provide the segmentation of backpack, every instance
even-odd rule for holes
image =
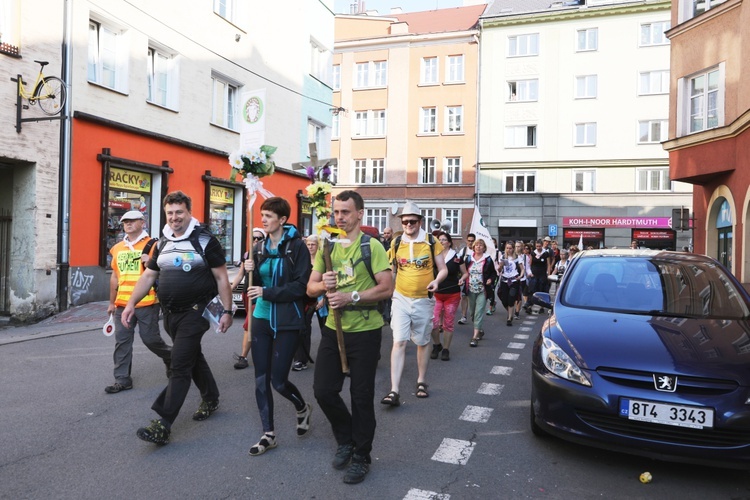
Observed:
[[[363,231],[360,244],[361,257],[351,265],[353,269],[361,262],[364,264],[367,271],[375,284],[377,284],[372,268],[371,260],[372,256],[370,241],[372,237]],[[386,308],[386,304],[391,299],[385,299],[377,302],[377,305],[351,305],[347,306],[346,310],[368,310],[377,309],[382,315]],[[334,251],[332,246],[330,251]],[[335,241],[332,245],[335,245]]]

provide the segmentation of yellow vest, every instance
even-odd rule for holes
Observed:
[[[112,268],[118,280],[118,287],[115,301],[115,305],[123,307],[127,305],[136,283],[142,274],[144,267],[141,261],[141,257],[144,247],[150,238],[143,238],[134,245],[132,250],[122,241],[116,244],[110,251],[112,258]],[[148,293],[141,301],[136,304],[136,307],[143,307],[152,305],[158,302],[155,291],[152,287]],[[154,244],[151,251],[153,253]]]

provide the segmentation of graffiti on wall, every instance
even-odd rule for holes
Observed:
[[[82,272],[80,268],[76,268],[71,277],[70,291],[72,304],[77,304],[81,302],[82,297],[89,293],[94,278],[93,274],[89,275]]]

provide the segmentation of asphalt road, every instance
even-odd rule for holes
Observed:
[[[0,498],[112,499],[127,498],[316,498],[320,499],[367,498],[379,499],[590,498],[750,498],[750,483],[745,472],[661,462],[573,445],[554,438],[538,439],[528,430],[531,342],[544,317],[532,314],[508,328],[501,313],[485,319],[486,336],[477,348],[469,348],[470,326],[457,325],[451,361],[431,360],[428,375],[430,398],[416,399],[416,349],[410,344],[401,388],[402,406],[392,409],[376,403],[377,428],[370,474],[359,486],[342,484],[343,473],[329,466],[336,446],[327,422],[312,398],[313,369],[291,373],[291,379],[313,404],[312,429],[304,438],[296,438],[294,408],[283,397],[275,397],[278,447],[257,458],[246,454],[262,433],[255,403],[253,369],[234,371],[232,355],[240,347],[241,317],[227,334],[206,333],[202,346],[222,392],[220,410],[203,423],[189,418],[199,403],[199,393],[192,387],[167,446],[159,447],[137,440],[135,430],[155,417],[149,406],[166,383],[162,363],[137,340],[133,367],[134,389],[111,396],[102,389],[111,383],[113,337],[104,337],[99,329],[0,345]],[[381,360],[376,383],[378,400],[389,391],[390,329],[384,328]],[[643,486],[637,478],[646,469],[652,473],[654,482]],[[313,353],[319,336],[313,333]]]

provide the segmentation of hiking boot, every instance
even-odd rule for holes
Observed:
[[[441,360],[446,361],[448,361],[450,358],[450,354],[448,349],[443,349],[441,356]]]
[[[307,363],[303,363],[303,362],[298,361],[293,364],[292,370],[295,371],[302,371],[307,369],[308,367]]]
[[[219,405],[219,400],[215,401],[209,402],[202,400],[200,404],[198,409],[192,416],[193,420],[200,421],[206,420],[208,418],[218,409]]]
[[[349,484],[356,484],[362,482],[369,470],[369,464],[367,458],[356,454],[354,454],[351,459],[351,463],[343,480],[344,483]]]
[[[105,392],[109,394],[112,394],[127,390],[129,390],[133,388],[132,384],[128,385],[124,385],[119,383],[120,382],[117,382],[112,385],[105,387]]]
[[[234,368],[239,370],[240,369],[244,369],[248,367],[249,365],[248,359],[245,357],[237,355],[235,355],[236,363],[234,364]]]
[[[350,463],[352,456],[354,452],[354,446],[351,442],[347,444],[339,445],[333,460],[332,465],[335,469],[340,470],[346,467]]]
[[[169,439],[171,432],[169,428],[160,419],[151,420],[150,426],[138,429],[136,434],[139,439],[159,445],[164,445],[169,443]]]
[[[433,344],[432,353],[431,351],[430,358],[433,359],[437,359],[439,354],[443,349],[442,344],[438,343],[439,344]]]

